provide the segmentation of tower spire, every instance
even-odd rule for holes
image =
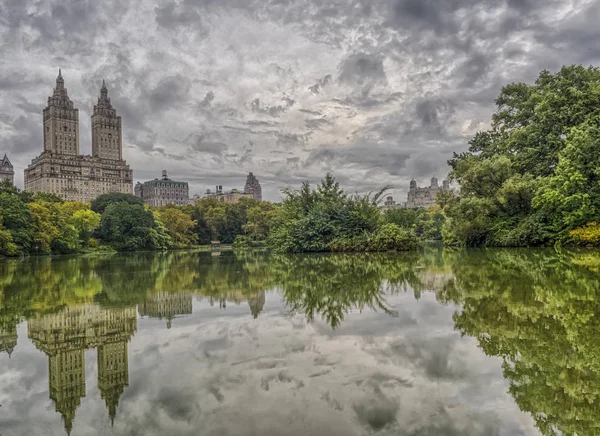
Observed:
[[[101,93],[101,100],[107,100],[108,96],[107,97],[108,92],[106,86],[104,78],[102,82]]]
[[[59,67],[59,72],[58,76],[56,80],[56,88],[59,89],[63,89],[64,87],[64,80],[62,76],[61,70]]]

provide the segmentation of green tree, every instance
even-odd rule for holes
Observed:
[[[153,212],[138,204],[130,204],[126,202],[116,202],[108,205],[101,217],[101,222],[98,232],[99,236],[103,241],[119,251],[152,250],[169,248],[172,244],[172,239],[168,236],[168,232],[160,220],[156,220]]]
[[[444,199],[444,211],[448,219],[443,233],[447,243],[466,245],[502,245],[507,246],[542,245],[566,238],[569,231],[590,221],[596,216],[600,199],[597,169],[600,165],[600,154],[598,150],[598,128],[600,113],[600,69],[569,65],[555,74],[543,71],[533,85],[515,83],[505,86],[496,100],[497,112],[492,116],[492,130],[478,133],[469,143],[469,151],[453,157],[449,162],[452,169],[450,177],[460,185],[460,191],[455,199]],[[467,213],[472,205],[480,213]]]
[[[308,183],[304,183],[299,190],[284,190],[285,197],[282,207],[272,222],[268,242],[276,250],[282,252],[362,251],[395,249],[400,250],[413,249],[412,238],[403,239],[399,236],[389,239],[397,242],[411,240],[407,245],[396,245],[392,247],[388,244],[379,243],[386,237],[381,232],[383,221],[379,207],[379,203],[388,186],[374,194],[370,193],[363,195],[348,195],[340,187],[332,175],[328,173],[315,190],[311,190]],[[390,236],[389,228],[385,228],[385,235]]]
[[[263,201],[254,206],[250,207],[247,211],[246,216],[246,223],[243,227],[243,231],[254,240],[265,240],[269,233],[272,224],[278,213],[278,208],[270,202]]]
[[[18,254],[19,248],[13,241],[11,233],[4,227],[3,223],[3,219],[0,214],[0,255],[9,256],[14,256]]]
[[[557,165],[553,175],[549,177],[536,193],[533,204],[550,218],[550,228],[564,238],[568,231],[597,219],[600,213],[600,116],[595,116],[571,130],[566,140],[566,146],[559,154]]]
[[[102,216],[88,209],[79,209],[74,212],[69,219],[69,223],[75,228],[83,245],[87,246],[91,237],[95,230],[99,227]]]
[[[143,200],[139,197],[130,194],[120,193],[111,193],[103,194],[95,198],[91,203],[91,209],[97,213],[102,214],[109,205],[115,203],[124,203],[134,205],[144,205]]]
[[[197,240],[197,236],[193,231],[197,223],[190,218],[190,216],[178,208],[173,206],[166,206],[168,207],[161,208],[158,213],[161,221],[163,222],[176,247],[187,247],[195,244]]]
[[[23,194],[15,187],[7,181],[0,182],[0,213],[5,229],[10,233],[13,243],[17,245],[19,252],[28,253],[31,248],[32,242],[32,218],[30,210],[23,199]]]

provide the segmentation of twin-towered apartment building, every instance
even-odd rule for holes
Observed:
[[[108,96],[108,90],[103,80],[98,101],[94,106],[91,121],[92,155],[80,155],[79,111],[70,99],[60,69],[56,85],[43,111],[43,152],[32,160],[24,173],[24,186],[26,191],[56,194],[65,200],[89,202],[101,194],[116,192],[139,195],[149,205],[160,207],[168,204],[183,205],[190,203],[188,183],[170,179],[164,170],[161,178],[138,184],[133,188],[133,172],[123,157],[122,130],[121,119]],[[258,179],[250,172],[242,195],[262,201],[262,191]],[[0,160],[0,180],[7,180],[14,184],[14,168],[7,156]],[[241,196],[224,195],[218,199],[227,202],[237,202]]]
[[[69,97],[60,69],[55,88],[43,112],[43,151],[25,170],[24,186],[26,191],[52,193],[66,200],[88,202],[99,195],[110,192],[133,193],[133,174],[122,155],[122,133],[121,118],[113,108],[104,81],[100,90],[100,96],[97,103],[94,107],[91,119],[92,129],[92,155],[80,155],[79,112]]]

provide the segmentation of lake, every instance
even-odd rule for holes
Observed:
[[[596,251],[563,251],[530,249],[446,250],[429,246],[416,253],[277,256],[265,252],[221,253],[184,252],[0,260],[0,435],[24,435],[398,435],[600,435],[600,253]]]

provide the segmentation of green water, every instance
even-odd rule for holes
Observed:
[[[600,253],[591,251],[517,250],[484,250],[450,251],[429,247],[419,253],[397,254],[278,256],[257,252],[220,254],[183,252],[82,257],[37,258],[0,261],[0,435],[358,435],[600,435]]]

